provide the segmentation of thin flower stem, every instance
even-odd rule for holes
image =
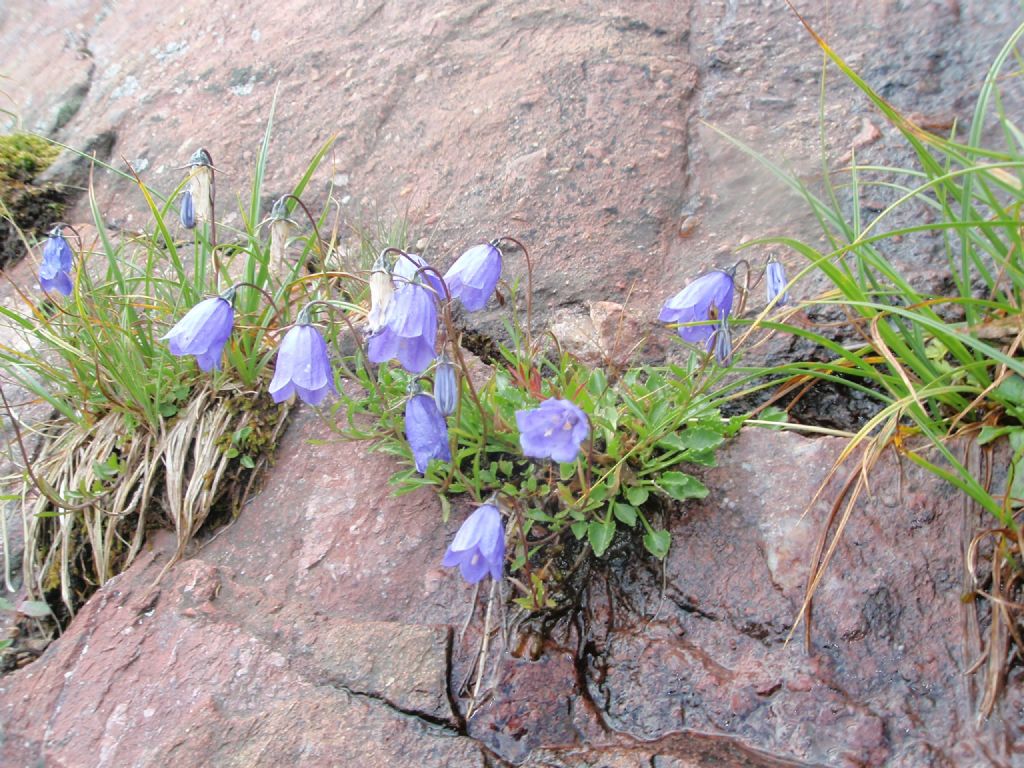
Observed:
[[[321,272],[326,273],[326,257],[323,246],[323,242],[321,237],[315,220],[308,208],[300,198],[293,194],[288,194],[283,198],[294,200],[297,204],[304,212],[310,222],[313,229],[315,238],[320,259]]]
[[[505,241],[513,243],[518,246],[522,252],[527,264],[527,288],[526,311],[527,316],[526,323],[526,346],[528,358],[532,360],[533,349],[532,346],[532,312],[533,290],[533,271],[532,262],[527,248],[521,241],[514,237],[510,236],[502,236],[492,241],[496,248],[498,242]]]
[[[476,705],[487,657],[489,647],[492,613],[498,582],[492,579],[492,584],[488,600],[481,646],[478,657],[477,672],[469,706],[467,708],[466,720],[471,717]]]

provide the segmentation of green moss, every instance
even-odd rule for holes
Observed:
[[[59,148],[43,138],[29,134],[11,134],[0,137],[0,193],[6,201],[11,187],[18,188],[22,184],[29,181],[50,166],[59,154]]]

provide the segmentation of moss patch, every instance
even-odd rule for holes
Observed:
[[[4,217],[0,222],[0,267],[23,254],[24,248],[20,232],[30,238],[38,238],[64,214],[65,194],[55,185],[33,185],[32,180],[50,166],[59,154],[59,148],[42,138],[28,134],[12,134],[0,137],[0,213]]]

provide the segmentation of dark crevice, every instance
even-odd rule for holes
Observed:
[[[354,697],[376,702],[401,717],[414,720],[422,724],[425,729],[434,733],[452,737],[465,735],[465,728],[455,727],[446,719],[421,711],[404,709],[395,704],[386,697],[373,693],[355,690],[339,680],[327,679],[321,683]]]

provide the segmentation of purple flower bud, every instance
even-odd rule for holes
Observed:
[[[191,190],[187,187],[182,194],[180,213],[180,220],[182,225],[187,229],[193,229],[196,224],[194,203]]]
[[[480,507],[463,523],[445,554],[442,563],[446,568],[458,565],[465,581],[472,584],[481,581],[488,572],[496,581],[502,579],[505,553],[505,532],[500,513],[497,507],[492,504],[485,504]]]
[[[494,291],[502,270],[502,257],[500,251],[493,245],[486,243],[469,249],[460,256],[444,276],[452,297],[460,299],[467,311],[476,311],[484,308],[488,300]]]
[[[434,376],[434,396],[440,411],[445,417],[455,413],[458,397],[458,381],[455,367],[446,355],[442,354],[436,361]]]
[[[416,470],[423,475],[432,459],[451,461],[447,427],[445,420],[432,396],[424,393],[413,394],[406,403],[405,418],[405,429],[407,439],[413,454]]]
[[[716,359],[719,365],[725,367],[731,365],[732,359],[732,351],[731,334],[728,322],[728,315],[722,315],[711,337],[708,341],[708,352],[713,348]]]
[[[62,235],[60,227],[55,227],[49,234],[43,252],[43,258],[39,274],[40,287],[45,291],[54,291],[66,296],[72,293],[72,284],[70,273],[73,266],[73,253],[67,241]]]
[[[400,278],[399,285],[409,283],[415,280],[418,274],[421,281],[430,286],[440,300],[444,300],[446,296],[445,290],[437,273],[432,269],[420,269],[431,266],[423,258],[416,254],[399,255],[392,270],[394,275]]]
[[[767,293],[767,301],[770,302],[777,297],[780,297],[777,302],[777,306],[783,306],[789,302],[790,298],[788,292],[784,292],[788,281],[783,264],[777,261],[774,256],[770,256],[768,261],[765,274]]]
[[[437,328],[437,315],[434,297],[426,288],[417,283],[405,283],[396,290],[387,310],[384,327],[369,339],[368,356],[372,362],[380,363],[397,358],[405,369],[414,373],[422,373],[434,359]]]
[[[370,298],[370,310],[367,316],[367,325],[370,332],[376,334],[385,324],[388,309],[392,301],[395,291],[394,284],[383,258],[378,257],[374,264],[369,280]]]
[[[589,434],[589,424],[586,414],[569,400],[551,398],[543,402],[538,408],[530,410],[517,410],[515,414],[518,428],[520,432],[520,443],[525,456],[537,458],[550,458],[561,463],[568,463],[576,460],[583,442]]]
[[[709,340],[715,330],[714,321],[718,318],[726,316],[731,312],[734,289],[733,277],[727,272],[716,270],[702,275],[666,302],[659,316],[660,322],[675,323],[685,323],[706,321],[705,325],[678,327],[677,332],[683,340],[694,343]]]
[[[170,352],[175,356],[194,355],[201,371],[219,370],[223,349],[232,331],[234,314],[230,301],[223,297],[215,297],[201,301],[190,310],[162,339],[168,341]]]
[[[304,402],[311,405],[318,405],[328,393],[336,394],[333,373],[328,357],[326,344],[319,330],[311,324],[299,323],[292,327],[281,342],[278,352],[274,375],[268,390],[276,404],[284,401],[294,393]]]

